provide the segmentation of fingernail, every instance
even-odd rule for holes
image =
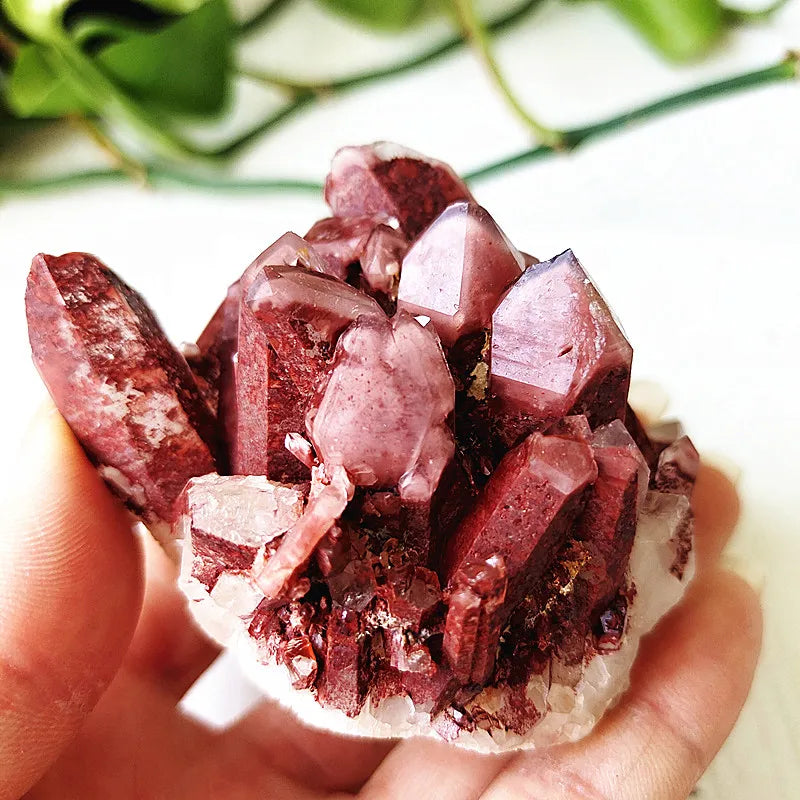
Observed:
[[[766,583],[766,570],[763,564],[756,559],[744,556],[740,553],[732,551],[724,551],[720,559],[720,566],[724,569],[737,575],[745,581],[756,593],[760,598],[763,594]]]
[[[655,423],[662,417],[667,408],[669,401],[669,396],[662,386],[655,381],[647,380],[636,380],[631,383],[628,400],[633,409],[646,425]]]

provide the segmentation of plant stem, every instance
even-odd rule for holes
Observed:
[[[393,77],[410,71],[441,58],[464,44],[466,40],[463,35],[455,35],[429,50],[400,63],[324,82],[310,81],[297,81],[285,76],[266,71],[244,67],[240,68],[240,73],[250,78],[284,90],[296,92],[309,92],[317,94],[332,94],[351,89],[389,77]],[[542,0],[528,0],[503,16],[485,26],[493,34],[499,33],[516,24],[541,4]]]
[[[292,192],[321,194],[323,187],[322,183],[289,178],[261,179],[239,179],[213,175],[207,175],[156,165],[145,166],[144,171],[147,184],[151,186],[181,186],[237,193]],[[129,178],[128,173],[118,167],[108,169],[97,169],[19,181],[9,180],[0,180],[0,194],[27,193],[73,188],[84,185],[122,182]]]
[[[628,128],[632,123],[644,121],[692,105],[698,105],[705,101],[776,83],[785,82],[795,79],[800,75],[800,53],[789,53],[783,60],[769,67],[745,73],[679,93],[630,111],[584,127],[572,129],[564,133],[564,146],[569,151],[593,139]],[[322,183],[301,179],[240,179],[214,174],[204,174],[158,165],[145,165],[144,169],[149,182],[158,185],[162,184],[179,185],[233,192],[291,191],[321,193]],[[127,175],[120,169],[87,171],[40,179],[0,182],[0,193],[29,192],[69,187],[80,184],[120,180]],[[540,145],[467,173],[464,177],[469,183],[475,183],[526,163],[556,154],[559,150],[547,145]]]
[[[145,166],[122,151],[116,144],[102,129],[99,125],[89,118],[76,114],[71,114],[66,118],[70,124],[85,134],[101,149],[107,154],[115,168],[126,175],[135,182],[141,184],[146,183],[147,177],[147,171]]]
[[[466,36],[472,44],[498,88],[510,107],[522,122],[531,129],[541,143],[554,148],[560,147],[562,143],[562,136],[560,132],[546,126],[528,112],[509,84],[494,55],[490,35],[483,22],[476,13],[472,0],[453,0],[453,4]]]
[[[790,80],[797,77],[800,54],[792,52],[773,66],[739,75],[682,92],[587,126],[568,130],[563,133],[563,149],[573,150],[591,140],[629,127],[632,123],[639,122],[688,106],[698,104],[705,100],[732,94],[773,83]],[[539,145],[467,173],[463,178],[469,182],[479,181],[514,167],[554,154],[557,148],[546,145]]]

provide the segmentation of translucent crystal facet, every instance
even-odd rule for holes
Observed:
[[[416,240],[404,259],[398,293],[398,307],[413,315],[424,315],[430,318],[444,344],[451,347],[461,336],[489,327],[492,315],[502,294],[521,275],[524,259],[484,209],[472,203],[458,202],[446,208]]]
[[[492,318],[493,333],[491,349],[491,391],[500,398],[504,411],[524,417],[533,426],[543,425],[571,413],[585,414],[593,426],[624,417],[632,354],[632,350],[603,299],[570,250],[549,261],[530,266],[503,298]]]
[[[454,387],[436,335],[409,316],[401,314],[390,320],[384,316],[362,317],[346,330],[339,341],[327,385],[318,405],[310,416],[309,433],[319,455],[325,463],[342,464],[358,484],[378,488],[398,487],[402,498],[412,500],[427,500],[432,496],[442,472],[453,455],[455,444],[445,420],[454,408]]]

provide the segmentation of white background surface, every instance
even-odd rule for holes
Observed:
[[[544,258],[571,246],[587,266],[623,322],[635,349],[635,377],[657,378],[672,398],[670,411],[681,417],[701,450],[725,456],[740,467],[744,513],[733,547],[754,575],[763,577],[767,622],[764,652],[753,693],[732,737],[699,786],[701,800],[787,799],[800,797],[800,628],[798,624],[800,551],[800,425],[798,367],[800,343],[800,83],[771,87],[670,116],[592,145],[575,154],[531,165],[477,186],[475,193],[519,246]],[[22,301],[27,266],[36,251],[92,250],[147,296],[175,341],[195,337],[230,283],[256,254],[287,228],[301,233],[325,211],[321,199],[299,196],[220,195],[113,186],[4,200],[0,206],[0,325],[5,346],[0,418],[6,421],[6,453],[13,453],[22,429],[43,391],[29,362]],[[724,50],[699,67],[676,69],[665,66],[603,8],[589,3],[565,8],[551,3],[501,38],[498,54],[525,100],[554,124],[579,124],[705,80],[775,62],[788,47],[800,47],[800,3],[794,1],[770,24],[733,33]],[[298,117],[248,153],[241,168],[251,174],[321,177],[336,146],[387,137],[444,159],[463,171],[526,146],[527,140],[469,54],[463,52],[414,74],[332,100]],[[230,664],[216,670],[194,696],[193,705],[218,720],[249,695]],[[293,62],[306,70],[320,39],[309,25],[307,57]],[[279,59],[282,53],[250,47],[253,58]],[[13,456],[0,462],[0,480],[14,472]],[[347,46],[329,38],[330,48]]]

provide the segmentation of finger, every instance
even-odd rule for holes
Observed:
[[[699,571],[713,567],[717,562],[722,551],[735,529],[740,513],[740,501],[734,484],[719,470],[706,464],[701,464],[697,477],[692,498],[692,507],[695,517],[695,551]]]
[[[160,686],[177,701],[219,654],[219,648],[201,632],[190,617],[186,599],[177,586],[178,568],[151,537],[145,536],[144,541],[146,584],[142,613],[125,663],[128,668]]]
[[[556,800],[577,797],[623,800],[682,800],[686,798],[732,728],[747,695],[756,664],[761,640],[761,614],[757,597],[746,583],[730,573],[715,571],[694,585],[686,601],[649,637],[634,671],[632,686],[620,706],[602,721],[592,736],[575,744],[521,755],[493,781],[482,800],[507,800],[543,796]]]
[[[212,732],[178,712],[171,693],[144,677],[123,668],[77,736],[53,766],[28,795],[25,800],[64,800],[69,797],[84,800],[139,800],[143,798],[222,798],[226,800],[248,800],[259,797],[281,800],[319,800],[320,795],[278,773],[264,757],[262,750],[243,740]]]
[[[397,743],[393,740],[359,738],[336,735],[303,725],[292,713],[273,701],[265,701],[229,730],[231,738],[239,737],[261,750],[264,760],[291,779],[304,782],[308,787],[322,791],[358,791]]]
[[[359,795],[363,800],[398,800],[408,798],[423,798],[435,796],[437,800],[476,800],[483,797],[484,790],[513,757],[509,755],[501,756],[488,756],[462,750],[446,743],[427,739],[407,739],[398,745],[379,767]]]
[[[73,736],[116,672],[131,638],[140,607],[141,591],[140,552],[126,512],[112,499],[60,416],[49,406],[35,420],[17,467],[18,483],[5,505],[0,542],[0,798],[19,797],[40,775]]]

